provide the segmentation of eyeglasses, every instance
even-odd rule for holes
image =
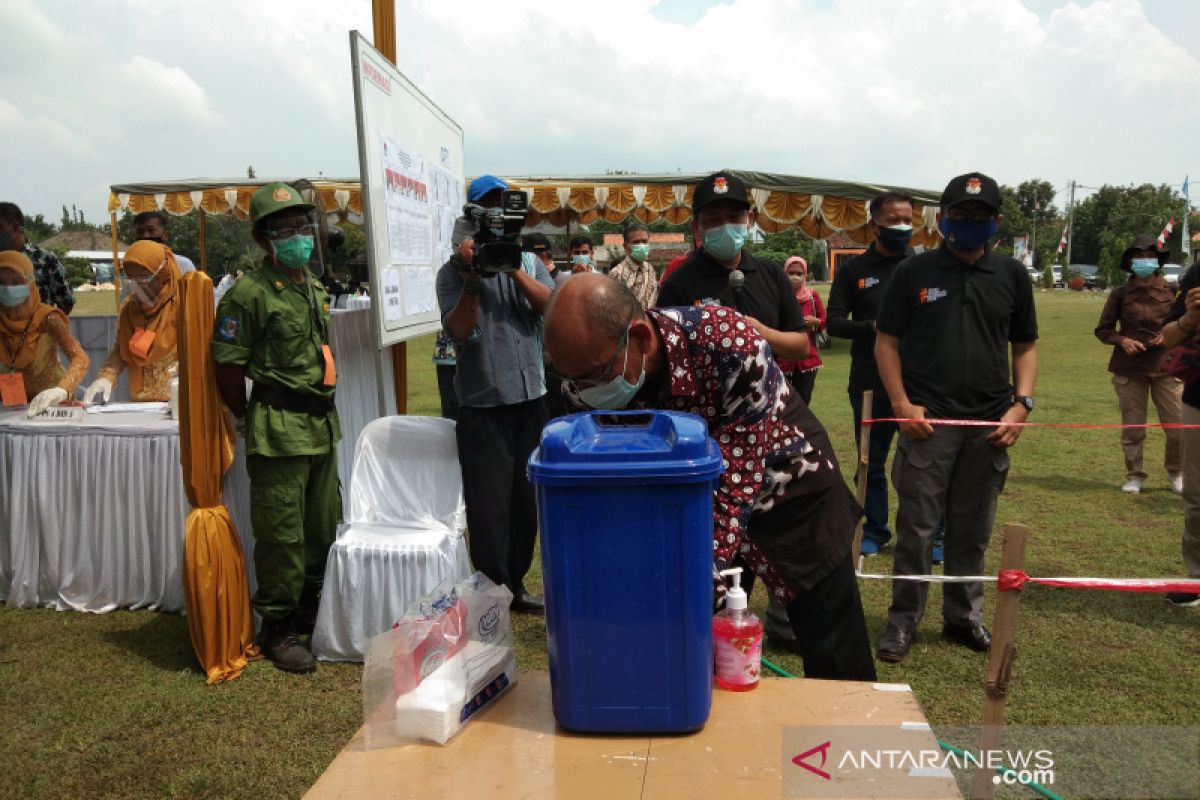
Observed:
[[[579,389],[599,385],[605,382],[606,377],[613,371],[617,359],[627,347],[629,332],[635,309],[631,309],[624,331],[618,341],[617,346],[612,356],[604,367],[584,377],[566,380],[569,390],[574,393],[578,393]]]
[[[142,277],[136,277],[129,274],[127,270],[123,267],[121,271],[122,277],[129,282],[144,286],[154,283],[157,278],[157,271]]]
[[[309,223],[293,227],[288,227],[272,228],[265,230],[266,235],[271,239],[284,239],[299,235],[315,235],[317,228],[316,224]]]

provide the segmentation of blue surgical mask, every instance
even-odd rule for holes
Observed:
[[[578,254],[572,256],[572,264],[581,264],[590,265],[592,260],[590,256],[585,254]]]
[[[944,216],[940,218],[939,229],[945,240],[957,250],[965,252],[971,252],[984,245],[997,231],[997,221],[994,217],[986,220],[958,219],[951,219]]]
[[[580,390],[579,395],[580,399],[593,409],[604,410],[617,410],[625,408],[632,400],[644,383],[646,375],[645,370],[645,357],[644,353],[642,368],[636,384],[631,384],[625,379],[624,374],[628,360],[628,331],[627,329],[625,355],[621,372],[612,380],[605,384]]]
[[[10,286],[6,285],[0,287],[0,304],[10,308],[14,308],[20,306],[30,297],[30,291],[28,283]]]
[[[913,226],[909,224],[897,224],[899,225],[887,226],[877,225],[878,234],[876,239],[891,252],[904,252],[913,236]]]
[[[1156,258],[1136,258],[1131,260],[1131,270],[1137,277],[1144,278],[1151,276],[1160,269],[1160,264]]]
[[[282,266],[295,270],[302,269],[308,265],[314,246],[314,236],[298,234],[284,239],[271,241],[275,255]]]
[[[717,261],[730,261],[736,257],[743,247],[748,235],[748,227],[743,223],[731,223],[704,230],[704,249]]]

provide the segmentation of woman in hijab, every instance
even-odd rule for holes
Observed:
[[[116,342],[84,397],[84,403],[92,403],[99,395],[102,403],[107,401],[122,370],[128,369],[131,400],[136,402],[168,401],[171,381],[177,366],[177,329],[179,269],[172,251],[164,245],[148,240],[139,240],[129,247],[122,261],[122,274],[131,287],[131,294],[122,305],[119,316]]]
[[[42,303],[31,261],[22,253],[12,250],[0,252],[0,385],[6,402],[19,402],[21,397],[33,399],[28,403],[28,416],[32,417],[72,396],[87,371],[89,359],[77,341],[72,337],[66,315],[60,310]],[[65,370],[59,358],[60,350],[67,360],[69,365]]]
[[[785,261],[784,268],[793,289],[805,323],[805,328],[809,337],[809,354],[802,360],[784,359],[778,361],[779,366],[806,404],[810,404],[817,371],[823,363],[819,355],[816,334],[825,327],[826,313],[820,298],[807,284],[807,261],[799,256],[792,256]]]
[[[1154,401],[1160,423],[1179,423],[1181,415],[1183,385],[1180,380],[1164,372],[1159,364],[1164,351],[1161,343],[1163,322],[1174,301],[1174,292],[1162,277],[1161,270],[1169,255],[1157,247],[1155,236],[1143,235],[1134,239],[1121,255],[1120,269],[1131,274],[1126,283],[1111,290],[1094,332],[1100,341],[1113,346],[1109,369],[1121,412],[1123,424],[1133,426],[1121,430],[1121,445],[1124,455],[1126,478],[1121,491],[1131,494],[1140,494],[1147,476],[1143,462],[1143,446],[1147,429],[1135,426],[1146,424],[1148,396]],[[1165,467],[1172,490],[1182,494],[1181,430],[1165,428]]]

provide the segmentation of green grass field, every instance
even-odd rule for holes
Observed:
[[[118,612],[105,615],[0,609],[0,715],[7,729],[0,739],[0,764],[10,797],[296,797],[312,785],[361,722],[358,665],[322,665],[314,676],[288,676],[259,661],[234,682],[208,688],[197,669],[183,617],[149,612]],[[1158,595],[1070,591],[1030,587],[1023,592],[1016,667],[1008,705],[1009,722],[1029,724],[1119,724],[1200,725],[1196,692],[1200,654],[1200,611],[1168,607]],[[1032,528],[1025,569],[1033,576],[1180,576],[1181,503],[1165,481],[1161,433],[1149,432],[1146,459],[1151,477],[1142,496],[1122,495],[1123,466],[1117,431],[1029,429],[1012,452],[1012,466],[996,523],[1021,522]],[[1041,332],[1036,421],[1120,422],[1106,366],[1109,351],[1090,334],[1104,299],[1100,294],[1037,292]],[[935,586],[919,642],[902,665],[879,664],[880,680],[910,683],[932,724],[944,726],[979,722],[986,658],[940,641],[939,591]],[[845,392],[849,344],[836,339],[817,382],[813,408],[829,429],[843,465],[854,463],[851,417]],[[409,344],[410,412],[437,413],[437,395],[428,337]],[[546,669],[545,628],[537,618],[515,619],[520,668]],[[890,590],[886,581],[863,581],[863,600],[873,641],[883,630]],[[767,656],[791,672],[802,671],[798,658],[768,650]],[[867,561],[868,571],[890,571],[890,550]],[[988,571],[998,568],[999,528],[989,550]],[[986,616],[990,620],[996,595],[989,589]]]

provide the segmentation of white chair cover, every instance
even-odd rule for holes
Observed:
[[[351,479],[346,519],[329,554],[320,609],[312,641],[313,652],[319,659],[361,661],[367,640],[390,628],[409,606],[448,577],[457,582],[472,574],[465,536],[466,517],[453,421],[432,417],[393,416],[378,419],[365,426],[360,436]]]

